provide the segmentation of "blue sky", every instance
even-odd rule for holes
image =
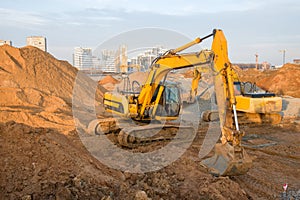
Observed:
[[[147,27],[154,27],[174,31],[191,39],[207,35],[215,28],[221,28],[224,32],[228,42],[230,59],[233,63],[242,62],[255,62],[255,54],[259,54],[259,62],[267,61],[274,65],[282,65],[282,54],[280,50],[286,49],[286,61],[291,63],[294,58],[300,58],[300,28],[298,20],[300,19],[300,0],[232,0],[198,1],[194,0],[186,1],[182,0],[162,1],[154,0],[150,1],[134,0],[92,0],[78,1],[64,0],[60,1],[56,0],[35,1],[31,0],[13,0],[11,1],[2,1],[0,7],[0,39],[12,40],[14,46],[21,47],[26,44],[26,37],[32,35],[41,35],[47,38],[49,52],[59,59],[72,61],[73,48],[77,46],[90,47],[94,49],[100,44],[119,34],[124,32]],[[176,48],[178,43],[174,42],[175,46],[168,48]],[[209,48],[209,43],[202,46]]]

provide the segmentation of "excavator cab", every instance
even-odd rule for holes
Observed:
[[[244,93],[243,88],[241,82],[237,81],[235,81],[234,84],[234,94],[236,95],[240,95]]]
[[[181,107],[180,88],[179,90],[178,84],[171,82],[167,82],[163,85],[161,85],[157,88],[157,92],[154,93],[156,93],[153,97],[153,99],[155,99],[160,87],[164,87],[163,94],[162,92],[161,98],[159,102],[159,105],[155,114],[155,116],[160,117],[162,117],[166,119],[176,117],[178,117],[180,113]]]
[[[276,96],[275,93],[272,93],[262,89],[258,87],[255,83],[249,82],[240,82],[240,83],[242,90],[242,95],[253,98],[270,97],[274,97]]]

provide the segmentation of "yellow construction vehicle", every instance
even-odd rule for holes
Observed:
[[[236,105],[236,109],[238,114],[240,124],[262,123],[267,124],[280,124],[282,117],[280,113],[282,109],[282,98],[277,96],[273,93],[268,92],[261,89],[257,87],[254,83],[248,82],[241,82],[237,74],[233,68],[232,72],[233,82],[235,90]],[[195,67],[193,72],[194,76],[192,81],[189,99],[188,103],[194,103],[197,95],[198,84],[201,79],[202,73],[208,73],[207,69],[202,67]],[[215,121],[218,117],[218,111],[208,110],[203,112],[202,116],[204,121]]]
[[[215,145],[215,154],[213,157],[203,160],[202,163],[209,168],[211,172],[220,175],[237,175],[246,173],[251,166],[252,161],[247,154],[241,145],[242,137],[245,133],[240,131],[238,121],[236,109],[236,100],[234,91],[233,74],[231,64],[228,58],[227,47],[227,42],[222,30],[214,30],[212,33],[202,38],[197,38],[193,41],[176,49],[170,50],[163,55],[155,59],[151,66],[150,71],[146,80],[140,91],[120,91],[116,93],[109,92],[104,94],[104,103],[106,111],[110,112],[124,119],[132,119],[131,124],[125,128],[121,128],[117,125],[121,119],[117,120],[116,118],[97,120],[91,122],[88,129],[93,133],[109,133],[114,132],[117,136],[120,145],[128,147],[133,147],[143,143],[156,141],[162,138],[173,139],[172,131],[157,134],[153,137],[140,137],[140,133],[149,130],[157,128],[169,129],[186,128],[187,132],[192,131],[191,127],[171,122],[179,118],[182,104],[180,97],[180,90],[176,84],[168,83],[166,80],[168,73],[172,70],[208,65],[214,71],[215,89],[219,111],[220,125],[222,134],[221,143]],[[210,37],[214,37],[211,50],[203,50],[193,53],[178,53]],[[134,124],[140,124],[152,122],[150,126],[134,126]],[[159,124],[163,121],[167,121],[165,124]]]

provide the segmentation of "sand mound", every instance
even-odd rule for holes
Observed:
[[[114,186],[119,185],[121,173],[116,171],[112,172],[100,163],[89,154],[79,140],[78,136],[71,134],[67,136],[60,133],[53,129],[43,128],[33,128],[29,126],[12,122],[8,122],[4,124],[0,122],[0,137],[1,141],[0,150],[2,153],[0,163],[1,168],[0,177],[0,187],[1,199],[96,199],[100,199],[104,196],[109,196],[111,192],[115,193]]]
[[[295,97],[300,98],[300,65],[290,64],[286,64],[280,69],[270,74],[269,76],[263,77],[257,82],[258,86],[259,86],[268,90],[274,92],[278,94],[287,95]]]
[[[248,82],[256,83],[258,79],[259,80],[263,75],[263,72],[256,69],[245,69],[247,70],[236,71],[238,74],[240,80],[244,82],[250,81]]]
[[[50,127],[55,128],[63,132],[67,132],[74,129],[74,125],[72,115],[72,97],[74,84],[78,71],[66,61],[60,61],[56,59],[48,53],[42,51],[37,48],[28,46],[20,49],[5,45],[0,47],[0,94],[2,98],[0,100],[1,109],[0,116],[0,121],[4,122],[12,120],[30,125],[36,127]],[[84,90],[93,82],[87,79],[80,82],[82,86],[79,94],[86,95],[94,95],[88,94],[88,90]],[[106,89],[100,88],[98,97]]]
[[[119,81],[110,75],[105,76],[103,79],[102,78],[99,82],[98,80],[98,84],[99,84],[109,91],[113,91],[115,89],[115,85],[121,82]]]
[[[272,70],[262,72],[255,69],[250,69],[238,72],[239,76],[242,81],[249,81],[254,82],[260,87],[265,90],[276,93],[276,94],[281,95],[287,95],[299,98],[300,96],[300,65],[292,64],[285,64],[283,67],[277,70],[271,71]]]
[[[186,156],[177,161],[173,164],[156,172],[136,174],[132,174],[115,170],[107,167],[91,156],[82,144],[76,132],[72,132],[68,135],[61,134],[54,129],[42,128],[34,128],[26,125],[13,122],[0,123],[0,141],[1,139],[0,151],[2,156],[0,160],[0,166],[2,166],[0,173],[0,193],[2,198],[7,199],[133,199],[141,193],[154,199],[196,199],[200,198],[205,199],[247,199],[245,193],[238,185],[228,178],[215,178],[205,172],[199,168],[199,163]]]
[[[111,76],[112,75],[108,75],[106,76],[98,82],[98,83],[102,85],[110,83],[112,84],[116,84],[120,82],[119,81]]]

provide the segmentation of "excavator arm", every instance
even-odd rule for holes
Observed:
[[[211,173],[218,175],[237,175],[246,173],[252,165],[252,161],[244,149],[241,145],[242,137],[245,133],[239,129],[236,107],[236,100],[234,90],[234,80],[235,74],[232,68],[232,66],[228,57],[226,38],[221,30],[214,30],[213,34],[214,36],[211,49],[214,54],[213,68],[214,76],[214,83],[219,114],[221,133],[222,131],[221,143],[215,145],[215,153],[213,157],[203,160],[201,163],[207,166]]]

